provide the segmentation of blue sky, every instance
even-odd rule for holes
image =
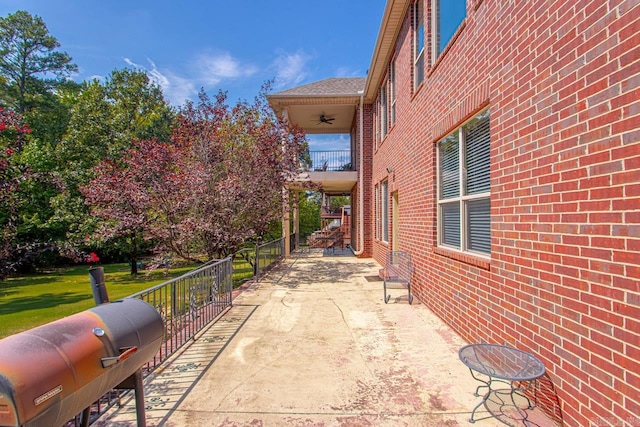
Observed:
[[[385,0],[334,0],[316,1],[282,0],[273,1],[259,0],[238,1],[228,0],[178,1],[152,0],[0,0],[0,16],[22,9],[41,17],[52,34],[79,67],[79,73],[73,77],[79,81],[107,76],[112,70],[130,67],[145,69],[163,89],[166,98],[175,106],[181,106],[187,98],[194,99],[201,86],[212,95],[220,89],[228,91],[231,103],[241,99],[252,100],[265,80],[276,78],[275,91],[331,77],[364,76],[369,66],[384,7]]]

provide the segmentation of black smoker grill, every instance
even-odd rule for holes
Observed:
[[[160,315],[150,304],[138,299],[126,299],[121,301],[105,304],[22,333],[0,340],[0,426],[59,427],[79,413],[83,411],[83,425],[88,425],[89,406],[112,388],[124,388],[135,389],[138,425],[145,425],[141,367],[157,353],[163,340],[164,326]]]

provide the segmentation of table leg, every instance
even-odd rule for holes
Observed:
[[[474,423],[476,421],[481,420],[486,418],[476,419],[475,418],[475,413],[477,409],[481,406],[485,404],[486,400],[486,399],[490,393],[490,390],[483,398],[483,399],[473,410],[471,414],[471,416],[469,420],[470,423]]]
[[[481,388],[487,387],[487,390],[482,399],[476,406],[473,410],[470,417],[469,422],[473,423],[476,421],[482,420],[493,417],[493,415],[477,419],[475,418],[475,414],[478,408],[486,404],[486,402],[492,392],[491,388],[492,378],[490,377],[486,380],[475,375],[473,370],[470,369],[471,376],[477,381],[483,383],[477,387],[474,394],[477,398],[480,396],[479,391]]]
[[[515,383],[517,382],[512,382],[511,399],[513,405],[522,418],[522,423],[529,427],[532,425],[528,420],[528,414],[526,410],[531,410],[535,407],[532,406],[530,398],[525,393],[530,390],[532,385],[536,380],[526,381],[526,387],[522,388],[522,382],[518,382],[518,386],[516,388]],[[514,394],[522,397],[527,400],[527,405],[526,409],[521,409],[519,405],[515,402]],[[536,392],[534,389],[534,393]]]
[[[476,390],[473,396],[480,397],[479,390],[484,387],[487,387],[489,392],[491,390],[490,386],[491,382],[491,378],[490,377],[487,381],[474,375],[474,371],[470,369],[471,376],[477,381],[483,383],[476,388]]]
[[[498,418],[500,416],[495,414],[487,405],[487,401],[494,396],[495,400],[490,401],[496,404],[501,408],[505,407],[513,407],[522,419],[523,424],[530,427],[531,423],[528,420],[528,415],[525,409],[522,409],[516,400],[516,395],[526,400],[527,404],[526,409],[533,409],[532,403],[526,392],[531,389],[534,380],[525,382],[526,386],[523,386],[523,382],[502,380],[489,377],[486,379],[476,376],[471,368],[470,373],[475,380],[481,383],[476,389],[474,396],[480,397],[480,389],[485,388],[488,390],[482,396],[482,400],[473,408],[469,421],[470,423],[494,417]],[[491,415],[481,418],[476,418],[476,412],[483,405]],[[504,388],[492,389],[492,384],[496,382],[502,384]]]

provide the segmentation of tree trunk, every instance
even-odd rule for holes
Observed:
[[[131,269],[130,271],[131,275],[137,275],[138,273],[137,262],[137,243],[136,234],[134,233],[131,239],[131,256],[130,261],[131,265]]]

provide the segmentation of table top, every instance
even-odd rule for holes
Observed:
[[[459,358],[466,366],[473,370],[491,377],[512,381],[525,381],[537,379],[545,374],[546,370],[544,364],[536,357],[532,354],[512,347],[501,345],[480,343],[482,344],[472,344],[462,347],[459,351]]]

